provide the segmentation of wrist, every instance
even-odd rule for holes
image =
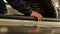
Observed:
[[[29,15],[34,17],[38,14],[36,12],[32,11],[33,12]]]

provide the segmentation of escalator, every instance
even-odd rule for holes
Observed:
[[[60,19],[56,18],[57,17],[53,6],[52,5],[51,1],[49,0],[49,3],[48,0],[47,1],[43,0],[23,0],[27,3],[26,4],[28,3],[33,11],[35,11],[42,14],[44,17],[42,21],[38,22],[37,19],[38,18],[28,16],[24,16],[19,14],[12,14],[4,15],[0,16],[0,34],[60,34]],[[11,11],[14,10],[12,11],[16,11],[10,7],[8,7],[8,10]],[[38,32],[36,32],[36,30],[38,27]],[[49,9],[49,10],[46,9],[50,8]],[[46,5],[45,3],[46,1]],[[37,5],[36,6],[36,4],[37,4]],[[11,10],[11,9],[12,9],[13,10]],[[38,9],[39,9],[39,10],[38,11]],[[46,14],[46,12],[47,12],[47,13]],[[47,16],[47,14],[48,14],[48,15]],[[53,15],[53,16],[52,17],[52,15]]]

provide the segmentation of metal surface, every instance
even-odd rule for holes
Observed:
[[[60,27],[60,22],[55,22],[43,21],[38,22],[36,21],[23,20],[19,20],[9,19],[0,19],[0,34],[60,34],[60,29],[59,31]],[[39,32],[35,32],[36,26],[39,27],[40,27]]]
[[[28,26],[27,27],[25,26],[0,26],[0,34],[44,34],[45,33],[46,34],[48,33],[51,34],[53,30],[49,28],[40,28],[42,29],[38,31],[40,32],[35,32],[35,28],[36,29],[33,25],[32,27]],[[45,32],[43,33],[41,32]],[[49,32],[47,32],[47,31],[48,31]],[[54,33],[54,32],[53,31],[53,33]]]
[[[43,21],[39,21],[41,22],[34,21],[24,20],[20,20],[8,19],[0,19],[0,25],[4,25],[13,26],[20,26],[18,25],[23,26],[38,26],[42,27],[40,26],[45,27],[60,27],[60,22],[55,22]]]

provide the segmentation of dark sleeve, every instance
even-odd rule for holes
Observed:
[[[29,16],[32,12],[32,11],[29,6],[24,4],[24,3],[19,0],[6,0],[12,7],[22,13],[26,16]]]

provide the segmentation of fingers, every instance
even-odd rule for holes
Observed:
[[[37,17],[38,21],[41,21],[43,17],[43,16],[39,14],[35,17]]]
[[[38,20],[39,21],[41,21],[43,17],[42,15],[38,13],[33,11],[30,16],[36,17]]]

